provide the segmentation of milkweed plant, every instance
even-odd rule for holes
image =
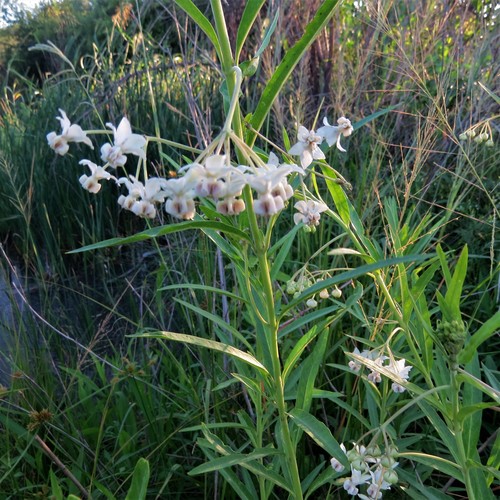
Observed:
[[[189,473],[196,474],[219,472],[240,498],[311,498],[320,487],[336,488],[363,499],[380,499],[388,489],[428,497],[425,481],[434,470],[465,486],[469,498],[492,498],[489,487],[496,476],[494,455],[486,463],[478,450],[481,410],[498,399],[498,393],[480,381],[477,355],[460,311],[460,297],[467,265],[467,247],[463,250],[452,273],[442,248],[426,255],[439,222],[424,234],[420,225],[402,235],[394,200],[385,200],[384,211],[392,244],[390,256],[368,235],[348,196],[349,183],[326,160],[325,151],[335,147],[338,155],[348,155],[347,144],[353,132],[386,111],[381,111],[354,124],[346,116],[325,116],[321,126],[298,124],[296,143],[280,148],[262,135],[261,128],[271,111],[271,106],[296,64],[333,15],[338,0],[324,0],[297,43],[288,51],[263,90],[256,108],[244,115],[240,106],[241,84],[250,76],[247,63],[239,61],[243,48],[264,1],[247,2],[237,34],[235,49],[231,48],[220,0],[211,0],[213,23],[189,1],[177,2],[214,44],[226,88],[225,119],[220,132],[203,151],[162,138],[136,133],[127,116],[103,130],[85,130],[72,122],[64,109],[59,110],[60,129],[47,134],[47,142],[57,155],[65,156],[75,142],[100,152],[100,164],[81,158],[80,187],[96,195],[103,189],[115,189],[120,207],[152,222],[152,228],[135,235],[94,243],[83,251],[158,237],[179,231],[198,230],[208,235],[229,262],[236,278],[234,291],[209,289],[236,302],[244,311],[248,334],[220,317],[212,316],[215,341],[188,332],[142,331],[137,336],[161,338],[214,350],[233,359],[230,377],[247,394],[246,407],[236,414],[245,439],[242,443],[227,442],[219,431],[230,422],[200,423],[198,444],[208,459]],[[318,251],[360,261],[360,265],[339,270],[309,269],[307,261],[283,284],[281,269],[299,231],[320,232],[325,217],[334,221],[348,245],[334,247],[337,238]],[[153,143],[166,144],[193,158],[180,167],[173,178],[148,175],[148,153]],[[424,417],[434,428],[444,456],[411,451],[413,422]],[[341,342],[330,338],[331,327],[347,314],[362,319],[369,333]],[[315,413],[313,401],[323,397],[349,416],[340,429],[331,428],[327,419]],[[322,370],[333,370],[350,381],[351,396],[315,386]],[[362,312],[363,293],[362,276],[372,280],[380,301],[377,318],[369,319]],[[430,308],[425,292],[435,273],[442,269],[447,292],[437,292],[438,308]],[[307,439],[315,444],[320,464],[309,471],[302,460],[304,443]],[[278,233],[276,221],[287,215],[290,204],[294,208],[293,223],[283,235]],[[495,325],[486,323],[474,336],[475,344],[491,335]],[[328,363],[333,349],[343,349],[344,365]],[[155,226],[160,210],[170,216],[168,225]],[[257,64],[270,39],[269,31],[253,61]],[[255,147],[256,138],[262,139],[265,149]],[[94,138],[108,137],[98,145]]]

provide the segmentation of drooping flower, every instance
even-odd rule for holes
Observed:
[[[396,361],[392,359],[390,363],[385,368],[396,376],[406,381],[409,377],[409,373],[413,366],[405,366],[405,358]],[[406,389],[399,383],[393,382],[392,387],[393,392],[400,393],[405,392]]]
[[[129,192],[127,196],[121,195],[117,201],[123,208],[131,211],[139,217],[148,218],[154,218],[156,215],[156,209],[155,205],[164,201],[168,193],[164,190],[167,181],[161,178],[153,177],[147,179],[144,184],[138,180],[133,176],[129,176],[129,178],[123,177],[118,180],[118,184],[125,184]]]
[[[317,130],[317,134],[327,141],[330,148],[335,142],[338,149],[343,152],[347,151],[341,146],[340,141],[341,136],[346,137],[352,134],[353,130],[354,130],[350,121],[350,120],[344,117],[339,118],[337,122],[338,126],[330,125],[326,117],[325,117],[323,121],[324,125]]]
[[[190,164],[182,168],[179,172],[186,171],[185,177],[187,182],[193,184],[196,196],[203,197],[212,197],[216,199],[223,197],[225,188],[225,181],[224,179],[232,167],[227,164],[226,155],[212,155],[205,159],[204,165],[197,163]]]
[[[101,166],[98,166],[94,163],[88,160],[81,160],[78,164],[87,165],[91,172],[90,176],[84,175],[80,176],[79,181],[83,188],[90,192],[95,194],[99,192],[101,188],[99,181],[104,179],[107,180],[115,178]]]
[[[186,177],[167,179],[165,189],[168,196],[165,205],[165,211],[176,218],[187,220],[193,219],[195,214],[194,191]]]
[[[69,142],[83,142],[93,149],[92,143],[80,126],[73,123],[72,125],[66,114],[62,109],[59,109],[61,116],[55,118],[61,122],[62,131],[60,135],[57,135],[56,132],[51,132],[46,135],[49,146],[58,154],[62,156],[68,152],[69,148]]]
[[[300,156],[301,164],[305,170],[314,160],[325,159],[325,155],[321,150],[319,146],[323,140],[323,137],[312,130],[310,131],[301,125],[298,131],[298,142],[287,152],[291,155]]]
[[[304,175],[304,170],[296,165],[284,164],[280,165],[277,156],[271,153],[267,164],[254,170],[252,174],[247,174],[247,179],[250,186],[259,194],[258,198],[254,202],[254,210],[257,215],[270,216],[280,212],[284,207],[285,202],[293,195],[293,190],[287,181],[287,177],[290,173],[295,172]]]
[[[351,467],[351,476],[344,481],[343,486],[347,493],[351,495],[357,495],[359,492],[358,486],[368,483],[371,478],[370,474],[363,473],[362,471]]]
[[[124,166],[127,160],[126,154],[133,154],[145,160],[146,159],[145,146],[147,141],[144,136],[132,133],[130,122],[124,116],[117,129],[112,123],[106,123],[106,126],[112,130],[114,135],[114,144],[106,143],[101,148],[101,159],[113,167]]]
[[[307,226],[313,227],[314,226],[318,226],[321,215],[320,214],[329,208],[323,203],[317,202],[313,200],[303,201],[305,200],[299,200],[294,206],[299,212],[294,214],[294,220],[295,224],[303,223]]]

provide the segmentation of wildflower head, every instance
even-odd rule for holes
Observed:
[[[54,131],[46,135],[49,146],[58,154],[62,156],[68,152],[70,142],[83,142],[93,149],[92,143],[80,126],[75,124],[72,124],[66,114],[62,109],[58,109],[62,117],[55,117],[61,122],[62,131],[60,135],[56,134]]]
[[[341,146],[340,141],[340,137],[347,137],[352,134],[353,130],[354,130],[351,123],[349,119],[342,117],[337,120],[338,125],[336,126],[330,125],[326,117],[325,117],[323,121],[324,125],[318,129],[317,133],[324,139],[325,139],[329,146],[331,146],[336,143],[337,148],[343,152],[347,151]]]
[[[320,134],[316,134],[314,130],[310,131],[301,125],[299,128],[297,137],[298,141],[288,152],[291,155],[295,156],[300,156],[301,164],[305,170],[314,160],[325,159],[325,156],[319,147],[324,138]]]
[[[143,159],[146,159],[145,146],[147,141],[144,136],[132,133],[130,122],[124,117],[117,128],[109,122],[105,125],[112,130],[114,135],[114,144],[106,143],[101,148],[101,159],[113,167],[124,166],[127,160],[126,154],[133,154]]]
[[[323,203],[317,202],[313,200],[303,201],[305,200],[300,200],[294,205],[298,212],[294,216],[294,220],[295,224],[303,223],[307,226],[311,227],[315,227],[319,225],[319,221],[321,216],[320,214],[329,208]]]
[[[101,188],[99,181],[104,179],[107,180],[114,178],[110,173],[105,170],[105,168],[98,166],[94,163],[88,160],[81,160],[79,163],[83,165],[87,165],[91,172],[90,176],[84,175],[80,176],[79,181],[83,188],[90,192],[95,194],[99,192]]]

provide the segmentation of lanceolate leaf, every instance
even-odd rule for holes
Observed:
[[[481,344],[496,333],[500,328],[500,311],[497,311],[497,313],[482,325],[471,337],[467,342],[466,346],[459,356],[459,362],[465,364],[469,363],[475,353]]]
[[[133,335],[133,337],[138,337],[159,338],[177,341],[182,343],[195,345],[214,350],[227,354],[258,368],[268,374],[266,368],[254,357],[250,354],[225,344],[218,342],[194,336],[165,331],[155,331]]]
[[[223,232],[244,240],[248,240],[248,235],[239,229],[227,224],[218,221],[202,220],[196,220],[192,221],[182,222],[157,227],[140,232],[128,237],[118,238],[112,238],[74,250],[68,253],[76,253],[138,242],[174,233],[192,229],[198,229],[205,230],[210,229]]]
[[[339,444],[325,424],[312,415],[305,411],[295,409],[290,412],[290,415],[295,423],[300,427],[323,449],[332,457],[335,457],[347,467],[350,467],[345,452],[341,449]]]
[[[221,51],[219,41],[216,32],[212,25],[209,21],[198,8],[191,0],[175,0],[175,2],[181,9],[185,11],[188,15],[200,28],[208,37],[214,46],[215,49],[220,58]]]
[[[266,0],[254,0],[246,3],[244,11],[239,24],[236,40],[235,59],[238,64],[239,61],[239,56],[241,52],[242,48],[253,25],[262,7]]]
[[[272,106],[275,99],[285,84],[292,72],[304,53],[324,28],[330,19],[339,3],[339,0],[325,0],[317,11],[313,19],[307,26],[303,35],[297,43],[287,52],[282,61],[276,69],[264,90],[257,106],[250,120],[250,124],[257,132],[261,128]],[[256,137],[256,132],[250,131],[248,136],[247,143],[252,146]]]

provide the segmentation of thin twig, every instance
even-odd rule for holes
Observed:
[[[79,490],[83,497],[83,498],[87,499],[91,497],[88,492],[72,473],[71,473],[61,461],[41,438],[37,435],[35,435],[35,439],[38,443],[46,455],[60,468],[63,473],[70,481],[74,483]]]

